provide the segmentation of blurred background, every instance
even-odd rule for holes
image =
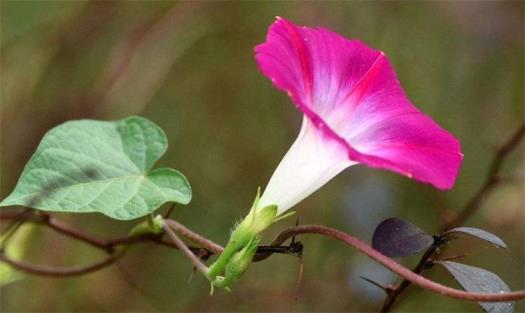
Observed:
[[[461,140],[465,158],[456,187],[444,193],[389,172],[355,165],[296,207],[302,224],[317,223],[339,228],[369,242],[375,225],[391,216],[407,219],[433,234],[443,218],[461,209],[482,184],[491,159],[500,143],[507,139],[524,119],[524,2],[298,2],[171,2],[1,1],[1,184],[0,195],[3,199],[12,190],[24,166],[46,131],[66,120],[83,118],[116,119],[139,114],[159,124],[167,133],[170,149],[157,165],[175,167],[184,173],[192,184],[194,199],[188,206],[178,206],[172,217],[223,245],[234,222],[246,214],[258,186],[264,186],[299,131],[301,117],[285,94],[276,90],[258,70],[253,57],[253,46],[264,41],[267,29],[277,15],[286,17],[299,24],[324,26],[350,38],[358,38],[388,55],[406,92],[413,103]],[[192,268],[179,252],[154,245],[136,245],[119,264],[83,277],[60,279],[27,276],[0,289],[1,311],[374,311],[383,303],[383,291],[358,278],[362,275],[389,285],[396,277],[367,258],[332,240],[311,236],[300,238],[304,245],[305,276],[296,290],[300,262],[295,257],[278,255],[254,265],[230,293],[219,291],[210,298],[208,281],[198,275],[188,284]],[[508,252],[463,236],[445,249],[469,254],[462,262],[486,268],[500,275],[513,290],[525,288],[525,214],[523,196],[525,166],[522,144],[505,165],[506,183],[490,194],[479,213],[466,224],[495,232],[509,244]],[[87,264],[104,256],[97,250],[42,229],[34,229],[25,259],[39,264],[62,265]],[[435,311],[480,312],[478,305],[445,298],[411,286],[394,310],[406,312]],[[116,222],[97,214],[56,216],[88,232],[104,237],[124,235],[137,222]],[[278,231],[296,223],[293,217],[276,224],[264,234],[268,242]],[[444,270],[436,269],[428,273],[432,279],[458,287]],[[418,256],[399,260],[410,267],[418,260]],[[517,311],[525,310],[522,302]]]

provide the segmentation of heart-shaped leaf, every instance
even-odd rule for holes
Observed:
[[[116,219],[126,220],[141,217],[153,211],[166,202],[174,202],[186,204],[191,200],[191,189],[185,177],[177,171],[169,168],[151,169],[155,162],[163,155],[167,148],[167,140],[163,131],[151,121],[140,117],[131,117],[122,120],[111,121],[80,120],[67,122],[52,129],[45,135],[36,151],[25,167],[13,192],[1,202],[0,206],[21,205],[47,211],[78,212],[99,212]]]
[[[510,288],[505,283],[502,279],[495,274],[487,270],[464,264],[448,261],[437,261],[437,263],[443,266],[451,273],[454,278],[466,291],[473,292],[500,293],[509,292]],[[479,303],[485,312],[492,313],[510,313],[514,312],[514,302],[481,302]]]
[[[372,247],[389,257],[399,257],[411,255],[421,251],[431,246],[435,242],[432,236],[426,233],[418,227],[404,220],[396,218],[389,218],[380,223],[375,229],[372,240]]]
[[[508,248],[507,247],[504,241],[497,236],[489,232],[482,229],[469,227],[459,227],[457,228],[451,229],[443,233],[442,235],[446,235],[454,233],[462,233],[474,236],[481,239],[489,242],[499,247],[506,248]]]

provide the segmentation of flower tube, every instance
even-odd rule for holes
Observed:
[[[259,208],[276,204],[280,215],[319,188],[347,167],[360,163],[373,167],[387,169],[442,189],[448,189],[452,187],[457,176],[462,159],[458,140],[413,106],[405,95],[390,63],[383,52],[369,48],[358,40],[350,40],[323,28],[299,27],[279,16],[269,30],[266,41],[255,48],[257,63],[263,74],[269,78],[276,87],[287,92],[296,106],[304,115],[302,127],[298,137],[275,171],[259,202]]]

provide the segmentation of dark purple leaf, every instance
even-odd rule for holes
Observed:
[[[411,255],[421,251],[431,246],[434,242],[433,237],[414,225],[406,221],[396,218],[389,218],[380,223],[376,228],[373,235],[372,242],[373,248],[390,257],[399,257]]]
[[[471,292],[500,293],[509,292],[510,288],[505,283],[502,279],[495,274],[487,270],[459,263],[448,261],[437,261],[435,262],[443,266],[451,273],[454,278],[466,291]],[[514,312],[514,302],[499,302],[495,303],[483,302],[479,302],[480,305],[486,313],[510,313]]]
[[[462,233],[474,236],[481,239],[489,242],[499,247],[506,248],[508,248],[507,247],[504,241],[497,236],[487,231],[478,228],[466,227],[461,227],[457,228],[451,229],[443,233],[442,235],[446,235],[454,233]]]

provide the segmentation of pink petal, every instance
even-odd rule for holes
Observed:
[[[270,27],[266,42],[255,47],[256,59],[260,69],[270,79],[277,88],[286,91],[296,105],[313,123],[327,140],[335,140],[346,148],[350,160],[366,164],[373,167],[385,168],[433,185],[441,189],[448,189],[452,187],[457,176],[462,159],[459,141],[412,105],[405,95],[387,58],[381,51],[371,49],[359,41],[347,39],[326,29],[299,27],[282,18],[278,18],[276,22]]]

